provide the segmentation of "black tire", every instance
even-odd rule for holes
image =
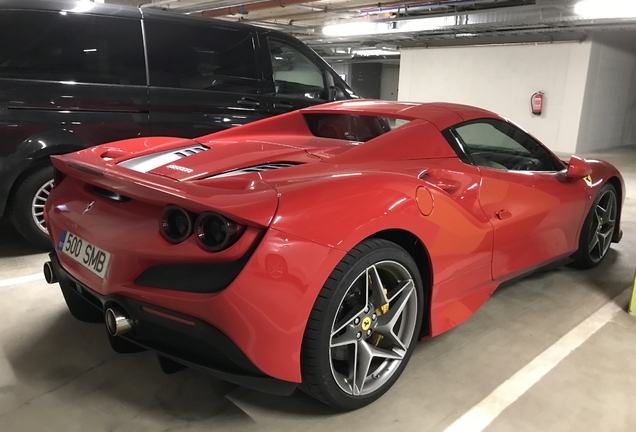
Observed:
[[[603,186],[597,195],[583,224],[579,240],[579,247],[577,251],[573,256],[574,260],[569,266],[580,269],[588,269],[593,268],[599,265],[607,255],[615,227],[616,219],[618,212],[618,198],[615,187],[608,183]],[[613,202],[614,215],[606,221],[600,220],[597,214],[597,209],[609,201]],[[606,234],[608,233],[606,243],[600,244],[596,247],[590,248],[595,236]]]
[[[340,410],[354,410],[369,404],[381,397],[397,380],[408,362],[418,338],[422,320],[424,302],[422,281],[416,264],[411,256],[402,248],[396,244],[382,239],[367,239],[359,244],[346,255],[332,272],[319,294],[309,317],[303,340],[301,354],[302,390],[322,402]],[[361,278],[364,271],[374,265],[381,265],[386,262],[397,263],[410,274],[414,287],[406,297],[405,304],[411,301],[411,296],[414,291],[416,301],[415,306],[411,308],[410,316],[400,315],[399,327],[404,322],[410,322],[409,327],[414,324],[414,330],[411,337],[406,333],[404,342],[409,341],[404,356],[389,374],[384,382],[367,394],[355,395],[345,392],[334,376],[336,372],[332,372],[332,328],[336,326],[336,316],[341,313],[346,304],[344,298]],[[380,366],[377,370],[368,369],[369,373],[362,376],[364,386],[369,378],[376,378],[373,374],[384,374]],[[378,326],[382,317],[375,318],[376,306],[374,302],[370,309]],[[352,343],[357,354],[360,341]],[[364,341],[369,341],[377,347],[379,342],[375,342],[370,337]],[[386,297],[391,297],[391,289],[385,290]],[[357,314],[347,314],[343,322]],[[381,279],[380,283],[383,289],[385,280]],[[368,284],[365,292],[371,292]],[[364,326],[365,318],[360,325]],[[356,322],[350,322],[351,327]],[[370,380],[372,388],[374,382]],[[359,332],[356,337],[360,339]]]
[[[92,305],[77,292],[74,289],[60,281],[59,284],[64,298],[71,315],[79,321],[90,323],[104,323],[104,316],[102,311]]]
[[[32,209],[36,193],[45,185],[53,179],[53,166],[46,166],[32,173],[21,182],[12,197],[10,212],[10,218],[17,231],[26,239],[39,248],[46,250],[52,250],[53,246],[47,232],[44,232],[36,223],[32,214]],[[44,201],[39,200],[37,205],[41,205]]]

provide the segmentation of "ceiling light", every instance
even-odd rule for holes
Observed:
[[[575,13],[589,19],[628,18],[636,18],[636,3],[632,0],[583,0],[576,4],[574,9]]]
[[[404,20],[378,21],[372,22],[368,21],[330,25],[323,27],[323,34],[330,36],[349,36],[376,35],[392,33],[401,33],[427,31],[456,25],[456,21],[454,16],[449,16],[445,17],[424,18]]]
[[[362,35],[377,34],[379,23],[371,22],[355,22],[357,23],[339,24],[330,25],[323,27],[323,33],[328,36],[349,36]]]
[[[362,50],[353,50],[353,54],[361,56],[387,56],[398,55],[401,53],[398,51],[387,50],[379,49],[366,49]]]
[[[87,0],[84,0],[77,2],[75,7],[67,11],[78,13],[81,13],[90,11],[93,9],[95,4],[92,2]]]

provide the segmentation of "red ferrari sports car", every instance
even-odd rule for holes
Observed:
[[[58,282],[71,313],[82,321],[106,323],[113,349],[125,352],[147,349],[157,352],[163,370],[170,373],[184,366],[198,367],[230,382],[278,394],[289,394],[298,386],[319,400],[340,409],[355,409],[370,403],[387,391],[402,373],[418,339],[434,337],[468,319],[501,283],[558,260],[584,269],[598,265],[621,236],[619,224],[625,185],[618,171],[606,162],[573,157],[566,163],[521,129],[491,112],[462,105],[383,102],[359,100],[320,105],[192,140],[169,138],[142,138],[112,143],[53,158],[56,184],[46,204],[46,220],[55,248],[44,268],[48,282]]]

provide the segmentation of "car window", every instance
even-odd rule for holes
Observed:
[[[26,79],[131,85],[146,85],[146,76],[141,25],[139,20],[123,18],[94,16],[80,14],[37,11],[3,11],[0,15],[0,62],[0,78]]]
[[[177,23],[166,21],[159,21],[147,20],[145,24],[148,54],[150,81],[151,86],[243,93],[258,93],[258,70],[256,65],[254,44],[252,34],[247,30],[219,28],[210,23],[209,25]]]
[[[410,121],[401,119],[374,116],[351,114],[304,114],[305,120],[312,134],[318,137],[336,139],[359,142],[365,142],[404,125]]]
[[[327,92],[325,86],[324,75],[324,71],[316,65],[306,56],[293,47],[281,41],[269,38],[268,41],[273,73],[273,77],[276,94],[300,97],[310,99],[327,99]]]
[[[456,135],[462,142],[463,149],[475,165],[495,169],[521,171],[557,171],[563,168],[556,158],[539,143],[520,129],[511,124],[501,120],[493,119],[483,119],[468,122],[453,128]]]

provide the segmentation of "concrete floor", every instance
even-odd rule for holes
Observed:
[[[419,343],[407,369],[392,390],[373,405],[353,413],[335,413],[298,391],[291,397],[270,396],[231,385],[190,370],[167,376],[160,371],[155,357],[149,353],[119,355],[110,350],[103,326],[80,323],[69,315],[58,287],[48,285],[42,280],[1,288],[2,280],[38,273],[47,255],[36,252],[16,235],[5,221],[0,224],[0,432],[83,431],[280,431],[366,430],[442,431],[586,318],[632,285],[636,258],[636,149],[623,148],[598,156],[617,164],[628,182],[628,195],[623,212],[624,237],[598,269],[581,271],[563,268],[536,274],[499,290],[467,323],[432,340]],[[567,357],[485,428],[487,432],[530,431],[627,431],[636,427],[636,318],[621,312]]]

